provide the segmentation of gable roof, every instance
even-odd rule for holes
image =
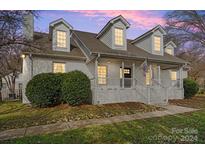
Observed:
[[[92,53],[92,55],[99,54],[102,56],[107,57],[119,58],[128,59],[134,59],[141,60],[148,59],[149,61],[166,63],[177,64],[184,64],[187,62],[183,60],[174,56],[172,56],[164,52],[164,56],[156,55],[151,54],[140,48],[132,44],[132,40],[127,39],[127,49],[126,51],[114,49],[111,49],[98,39],[96,38],[97,34],[88,32],[85,32],[74,30],[73,31],[86,46]],[[34,32],[34,42],[38,44],[39,44],[39,46],[43,47],[43,50],[34,50],[31,52],[39,56],[52,56],[56,58],[60,57],[63,58],[76,58],[86,60],[86,57],[75,42],[71,36],[71,51],[69,52],[53,51],[52,48],[52,42],[53,41],[49,40],[49,34],[45,33]],[[26,53],[26,51],[23,52]]]
[[[117,21],[119,20],[127,27],[125,28],[129,28],[130,27],[130,23],[121,15],[118,16],[114,18],[109,21],[108,22],[97,35],[96,38],[98,38],[102,36],[107,30],[107,29]]]
[[[172,41],[170,41],[164,45],[164,49],[166,47],[170,44],[175,48],[177,47],[175,43]]]
[[[70,29],[73,29],[73,27],[66,21],[62,18],[60,18],[56,20],[51,22],[49,25],[49,27],[53,27],[57,24],[62,23],[67,27]]]
[[[146,37],[151,35],[152,34],[157,30],[160,30],[164,36],[166,33],[166,32],[161,25],[158,25],[156,26],[150,30],[146,32],[132,41],[131,43],[135,43]]]

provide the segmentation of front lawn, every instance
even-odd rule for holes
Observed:
[[[91,126],[84,128],[67,131],[66,132],[49,134],[30,137],[26,137],[2,142],[0,143],[205,143],[205,110],[203,110],[191,113],[155,118],[118,123],[110,125],[96,126]]]
[[[205,108],[205,96],[196,96],[194,97],[189,99],[177,100],[170,100],[169,103],[173,105],[177,105],[187,107],[200,109]]]
[[[66,104],[57,106],[56,107],[46,108],[33,108],[28,105],[23,104],[19,102],[6,102],[8,103],[4,103],[0,104],[0,131],[2,131],[8,129],[27,127],[31,126],[49,124],[51,123],[62,122],[81,120],[85,119],[100,118],[110,117],[118,115],[122,115],[133,114],[141,112],[149,112],[157,110],[162,110],[162,108],[157,107],[148,105],[141,103],[136,103],[132,102],[128,103],[100,105],[84,105],[72,107]]]

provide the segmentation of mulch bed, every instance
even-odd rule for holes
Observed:
[[[170,100],[169,103],[170,104],[182,106],[187,107],[201,109],[205,108],[205,96],[196,96],[190,99],[176,100]]]

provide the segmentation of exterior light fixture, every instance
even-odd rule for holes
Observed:
[[[26,57],[25,54],[22,54],[21,57],[23,59]]]

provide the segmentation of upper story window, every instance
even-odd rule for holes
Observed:
[[[66,48],[66,32],[62,31],[57,31],[57,47]]]
[[[171,54],[169,55],[173,55],[173,50],[169,48],[167,50],[166,48],[166,53]]]
[[[116,27],[114,32],[115,38],[115,45],[118,45],[122,46],[123,44],[123,29],[117,28]]]
[[[107,82],[107,77],[106,79],[107,75],[107,67],[105,66],[98,66],[98,84],[106,84]]]
[[[154,51],[160,52],[161,46],[161,37],[155,36],[154,37]]]
[[[55,63],[57,62],[53,63],[53,72],[56,73],[65,73],[65,63]]]

